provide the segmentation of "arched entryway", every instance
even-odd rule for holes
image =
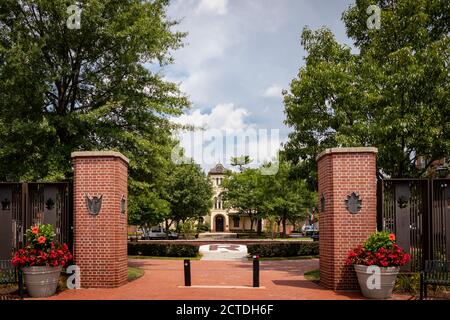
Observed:
[[[215,231],[218,232],[224,232],[224,226],[225,220],[223,216],[221,215],[217,215],[215,218]]]

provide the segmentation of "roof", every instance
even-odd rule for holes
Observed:
[[[217,164],[214,168],[209,171],[210,176],[211,175],[216,174],[225,174],[225,169],[223,165],[219,163],[220,164]]]

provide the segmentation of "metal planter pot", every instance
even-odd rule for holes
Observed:
[[[357,274],[358,281],[361,289],[362,295],[367,298],[372,299],[387,299],[391,297],[399,271],[399,267],[380,267],[381,272],[380,277],[380,284],[379,288],[369,288],[369,283],[372,284],[373,283],[372,279],[374,278],[368,279],[373,276],[374,276],[373,272],[368,271],[369,266],[359,265],[355,265],[354,268]]]
[[[47,266],[35,266],[31,267],[26,267],[22,268],[23,273],[24,277],[24,282],[26,286],[28,292],[31,297],[38,298],[49,297],[55,294],[57,288],[60,275],[61,274],[62,266],[55,267]]]

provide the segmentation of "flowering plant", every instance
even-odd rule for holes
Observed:
[[[405,265],[410,261],[410,255],[402,250],[402,249],[399,245],[395,243],[396,239],[394,234],[390,234],[386,232],[378,232],[369,237],[369,239],[362,245],[349,252],[346,262],[347,265],[363,265],[368,266],[375,265],[381,267],[397,267]]]
[[[72,255],[69,250],[67,244],[58,244],[53,241],[55,236],[52,224],[35,226],[34,226],[26,231],[27,245],[15,253],[12,259],[13,265],[17,267],[42,266],[52,266],[54,267],[61,266],[65,267],[72,258]]]

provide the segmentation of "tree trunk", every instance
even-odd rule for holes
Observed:
[[[166,231],[168,231],[170,227],[168,220],[169,219],[165,219],[165,227]]]
[[[281,233],[280,232],[280,228],[281,220],[278,220],[276,221],[277,225],[277,234]]]
[[[262,232],[262,220],[260,217],[257,222],[258,223],[257,228],[257,235],[260,236],[261,236]]]
[[[286,238],[286,218],[284,215],[282,219],[283,232],[282,235],[283,233],[283,238]]]

